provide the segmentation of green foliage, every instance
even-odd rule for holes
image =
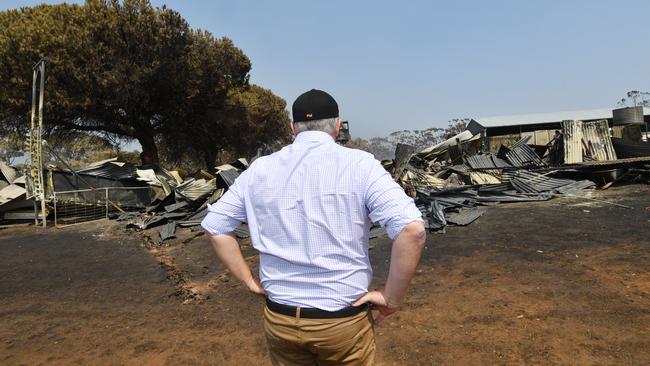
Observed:
[[[227,38],[217,39],[207,32],[192,29],[178,13],[165,7],[154,9],[147,0],[87,0],[84,5],[43,5],[0,12],[0,126],[16,130],[23,129],[28,125],[31,96],[32,65],[43,57],[47,60],[45,120],[47,134],[65,130],[99,132],[105,137],[114,139],[137,140],[143,148],[141,156],[143,163],[158,163],[159,142],[191,144],[187,148],[193,154],[209,154],[201,160],[208,161],[214,157],[207,149],[247,150],[248,146],[230,146],[241,141],[234,137],[251,134],[263,142],[277,140],[274,122],[277,118],[266,118],[266,112],[285,102],[267,90],[269,102],[264,111],[256,111],[239,118],[231,117],[230,103],[240,103],[237,95],[249,93],[257,87],[248,85],[250,59]],[[165,148],[179,156],[178,151],[182,146],[174,146]],[[257,126],[252,122],[269,122],[270,126]],[[211,127],[218,129],[219,133],[205,134]]]
[[[242,127],[241,131],[232,129],[225,131],[227,145],[236,147],[232,152],[244,156],[250,156],[262,145],[268,149],[275,150],[279,147],[290,142],[291,138],[289,125],[290,121],[289,115],[286,109],[286,102],[281,98],[275,95],[269,90],[256,85],[250,85],[250,89],[238,90],[230,95],[228,101],[226,124],[235,124]]]
[[[201,109],[202,115],[198,114],[192,118],[193,124],[180,122],[173,124],[169,124],[162,134],[163,156],[168,164],[176,164],[183,161],[194,167],[214,167],[216,163],[233,160],[239,157],[252,157],[259,148],[272,151],[290,141],[289,118],[285,101],[267,89],[251,84],[248,88],[233,89],[219,105],[212,101],[209,108]],[[193,133],[184,133],[181,129],[191,129]]]

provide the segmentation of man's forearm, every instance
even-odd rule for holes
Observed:
[[[251,271],[243,256],[238,243],[235,237],[230,235],[216,235],[210,236],[210,240],[217,256],[223,264],[232,274],[236,278],[250,287],[251,281],[254,281]]]
[[[388,278],[383,292],[388,304],[394,306],[400,305],[407,291],[408,286],[414,274],[419,261],[426,237],[424,226],[421,221],[414,221],[406,226],[393,242],[391,254],[391,259]]]

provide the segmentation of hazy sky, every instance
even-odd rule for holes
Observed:
[[[342,118],[349,119],[352,137],[382,136],[396,130],[446,126],[448,120],[454,118],[612,107],[629,90],[650,90],[650,1],[418,1],[251,1],[153,0],[155,6],[165,4],[181,13],[192,27],[210,30],[214,35],[230,37],[252,59],[251,81],[274,91],[288,101],[288,108],[299,94],[312,88],[324,89],[338,100]],[[0,0],[0,9],[34,5],[42,1]]]

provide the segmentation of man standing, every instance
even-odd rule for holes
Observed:
[[[550,147],[549,157],[551,165],[555,166],[563,164],[564,160],[564,135],[558,130],[556,130],[554,135],[550,142],[546,144]]]
[[[371,154],[343,147],[334,142],[340,126],[338,106],[335,100],[323,91],[313,89],[298,97],[293,105],[293,120],[291,128],[296,140],[278,152],[255,160],[239,177],[220,200],[208,208],[208,214],[201,225],[208,232],[217,255],[227,268],[255,294],[266,296],[265,331],[273,365],[373,365],[375,349],[373,326],[399,309],[419,260],[425,239],[425,233],[420,211]],[[367,291],[373,276],[368,254],[368,236],[372,221],[385,228],[393,243],[389,273],[385,287],[379,291]],[[248,223],[253,247],[260,252],[260,283],[253,276],[232,233],[244,220]],[[368,311],[368,305],[379,313],[375,315]]]

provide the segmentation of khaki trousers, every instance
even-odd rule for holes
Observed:
[[[349,317],[332,319],[316,319],[300,318],[299,313],[295,316],[288,316],[276,313],[264,307],[264,323],[265,333],[273,365],[277,366],[310,365],[374,365],[375,345],[374,330],[367,311]]]

